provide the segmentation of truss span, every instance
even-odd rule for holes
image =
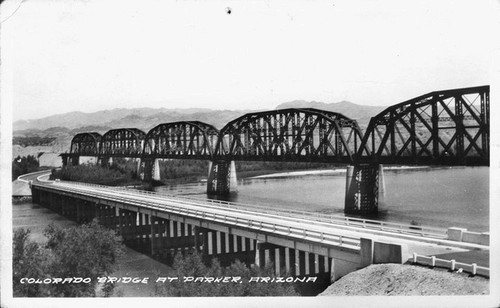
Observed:
[[[337,113],[309,108],[292,108],[262,112],[250,113],[240,117],[228,123],[220,132],[215,154],[219,157],[232,160],[297,161],[310,161],[327,162],[350,163],[357,150],[362,138],[362,134],[356,121]]]
[[[95,132],[86,132],[84,133],[80,133],[74,136],[72,140],[71,145],[70,154],[76,155],[87,156],[98,156],[99,152],[100,144],[102,137],[99,133]]]
[[[138,158],[142,156],[144,141],[146,134],[142,131],[136,128],[123,128],[119,129],[113,129],[105,133],[102,137],[100,144],[100,155],[112,157],[134,157]]]
[[[370,147],[369,155],[359,149],[357,157],[357,161],[365,161],[394,164],[428,164],[451,165],[489,165],[489,86],[476,87],[432,92],[390,107],[371,119],[360,148]]]
[[[181,121],[177,122],[160,124],[152,129],[146,134],[145,139],[143,153],[143,157],[155,159],[156,158],[203,159],[210,159],[213,154],[219,131],[214,126],[198,121]]]

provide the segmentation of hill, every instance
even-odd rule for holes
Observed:
[[[278,105],[275,109],[294,108],[313,108],[335,112],[342,114],[347,117],[357,120],[359,125],[364,128],[368,123],[371,117],[376,115],[387,107],[381,106],[370,106],[358,105],[347,101],[343,101],[336,103],[326,103],[313,101],[295,100]]]
[[[133,124],[139,124],[135,127],[142,129],[150,128],[161,123],[185,120],[198,120],[200,121],[213,119],[218,120],[231,119],[235,114],[240,115],[250,111],[244,110],[235,111],[223,110],[215,110],[198,108],[182,109],[152,108],[133,108],[129,109],[123,108],[105,110],[91,113],[75,112],[64,113],[38,119],[30,120],[21,120],[13,123],[13,130],[17,131],[35,129],[44,130],[56,127],[71,129],[75,129],[86,126],[105,126],[113,128],[126,127],[134,127]]]

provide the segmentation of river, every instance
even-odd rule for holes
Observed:
[[[453,226],[467,228],[474,231],[489,231],[489,167],[459,167],[431,168],[384,168],[385,191],[384,200],[379,207],[379,214],[371,218],[387,221],[406,223],[414,222],[422,225],[447,228]],[[345,192],[345,169],[320,172],[293,173],[277,176],[242,179],[238,180],[238,191],[225,198],[228,201],[253,205],[262,205],[272,207],[343,215]],[[205,182],[156,187],[158,191],[174,194],[194,196],[207,199]]]

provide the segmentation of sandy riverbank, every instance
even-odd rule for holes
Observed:
[[[346,173],[346,168],[341,168],[337,169],[315,170],[310,170],[296,171],[276,173],[269,174],[250,177],[250,179],[270,178],[289,177],[301,176],[314,175],[333,175],[342,174]],[[384,171],[397,170],[406,170],[425,169],[430,168],[427,166],[392,166],[388,167],[384,167]]]

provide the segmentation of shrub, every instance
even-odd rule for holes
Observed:
[[[249,268],[238,260],[227,268],[223,268],[217,259],[212,259],[210,266],[206,266],[203,262],[202,257],[197,251],[185,255],[177,254],[174,259],[172,275],[180,278],[168,284],[156,286],[155,296],[197,297],[221,296],[294,296],[298,295],[294,288],[293,284],[268,283],[249,283],[250,277],[275,277],[271,264],[263,268],[255,267]],[[230,283],[184,282],[182,277],[241,277],[242,283]]]
[[[13,276],[14,296],[30,296],[44,297],[48,296],[63,297],[90,297],[96,295],[97,277],[109,275],[114,271],[117,258],[122,254],[123,247],[121,238],[112,231],[104,228],[95,221],[88,224],[63,229],[52,224],[47,227],[44,233],[49,239],[43,246],[29,240],[30,230],[19,229],[15,231],[13,242]],[[90,283],[43,284],[22,284],[20,279],[25,278],[45,279],[50,278],[67,278],[69,277],[91,278]],[[108,295],[112,292],[113,286],[107,285],[103,287]]]

